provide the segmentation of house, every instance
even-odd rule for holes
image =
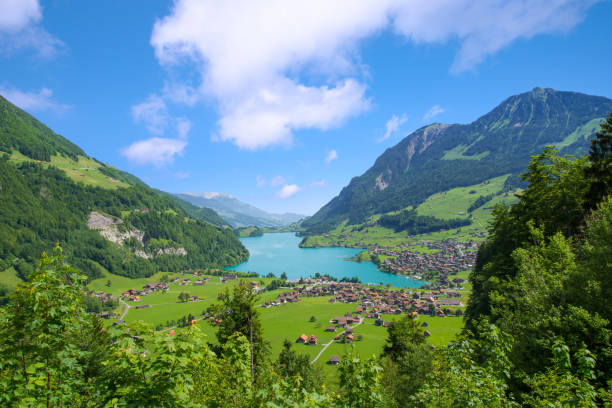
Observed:
[[[334,332],[336,331],[336,327],[331,325],[329,326],[327,326],[325,330],[327,332]]]
[[[427,330],[424,331],[424,336],[426,337],[430,337],[431,335],[431,333]]]
[[[312,335],[308,338],[308,344],[315,345],[318,343],[318,340],[316,336]]]
[[[306,343],[308,341],[309,337],[307,335],[303,334],[300,336],[299,336],[296,342],[297,343]]]
[[[340,357],[336,355],[332,355],[334,356],[331,356],[328,362],[328,364],[332,365],[336,365],[339,364],[340,360]]]
[[[354,336],[352,334],[348,334],[347,336],[346,334],[345,341],[347,343],[352,343],[354,339]]]

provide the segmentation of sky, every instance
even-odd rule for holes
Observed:
[[[612,97],[612,1],[587,0],[268,0],[165,0],[97,1],[89,0],[0,0],[0,94],[84,149],[88,155],[136,175],[151,186],[169,192],[223,192],[270,212],[312,215],[353,179],[369,168],[380,154],[417,129],[431,123],[470,123],[512,95],[540,87]]]

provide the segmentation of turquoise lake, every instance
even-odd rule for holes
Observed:
[[[301,277],[314,277],[315,273],[327,274],[338,279],[345,277],[349,278],[357,276],[363,283],[389,283],[393,286],[400,287],[419,287],[427,282],[415,280],[405,277],[381,272],[373,262],[356,262],[344,260],[358,254],[362,249],[338,247],[314,248],[299,248],[301,238],[292,233],[269,233],[259,237],[240,238],[241,241],[251,254],[249,260],[227,269],[243,272],[256,272],[263,276],[271,272],[278,277],[285,271],[289,279],[297,279]]]

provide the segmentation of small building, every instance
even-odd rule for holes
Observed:
[[[339,364],[340,360],[340,357],[336,355],[332,355],[334,356],[331,356],[328,362],[328,364],[332,365],[336,365]]]
[[[312,335],[308,338],[308,344],[315,345],[318,343],[318,340],[316,336]]]
[[[300,335],[296,341],[296,343],[306,343],[308,340],[309,339],[307,335],[303,334],[301,336]]]
[[[335,332],[336,330],[336,326],[330,325],[331,326],[327,326],[325,330],[327,332]]]

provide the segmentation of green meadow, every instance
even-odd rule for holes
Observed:
[[[332,318],[343,315],[347,312],[356,313],[357,304],[333,303],[329,301],[330,297],[305,297],[295,303],[288,303],[267,308],[258,308],[265,337],[268,344],[271,358],[275,359],[281,349],[285,338],[292,342],[296,351],[308,355],[311,360],[343,329],[334,332],[325,332]],[[123,319],[127,322],[143,321],[154,326],[163,325],[170,320],[176,320],[189,314],[199,319],[207,308],[216,302],[219,293],[234,286],[238,281],[230,281],[222,283],[220,277],[214,276],[201,286],[170,284],[167,293],[158,292],[142,297],[140,301],[127,302],[131,307]],[[337,368],[326,363],[332,355],[342,356],[352,349],[364,358],[380,355],[387,336],[386,328],[374,325],[374,319],[364,319],[363,323],[354,329],[355,337],[362,338],[351,345],[335,342],[328,347],[315,363],[327,377],[329,386],[333,387],[337,380]],[[139,289],[147,283],[159,282],[161,276],[189,278],[191,282],[201,278],[184,274],[168,274],[158,273],[148,278],[130,279],[106,273],[105,277],[91,282],[89,286],[92,290],[100,290],[117,295],[130,288]],[[444,317],[419,316],[419,322],[427,322],[428,326],[423,328],[431,332],[428,342],[436,347],[445,345],[459,333],[464,325],[461,317]],[[216,343],[215,328],[206,321],[200,320],[197,326],[208,336],[211,343]],[[279,294],[291,289],[278,289],[261,293],[259,303],[276,299]],[[318,345],[297,344],[296,340],[301,334],[314,335],[318,338]],[[183,291],[196,296],[201,300],[180,303],[177,296]],[[272,280],[267,278],[247,278],[239,280],[245,282],[255,281],[265,285]],[[384,319],[389,321],[404,317],[404,315],[384,315]],[[136,305],[151,305],[151,308],[135,309]],[[115,313],[121,314],[126,307],[122,304]],[[109,319],[106,324],[110,325],[116,319]],[[463,272],[460,277],[467,277],[467,272]],[[110,279],[111,286],[106,285]]]
[[[129,187],[126,183],[115,179],[104,174],[99,170],[102,166],[94,159],[82,156],[78,156],[78,161],[73,160],[67,156],[53,155],[49,164],[43,163],[45,165],[50,165],[64,171],[69,178],[76,182],[80,182],[87,185],[103,187],[109,189],[113,189],[121,187]],[[15,162],[34,162],[34,160],[14,150],[9,159]]]

